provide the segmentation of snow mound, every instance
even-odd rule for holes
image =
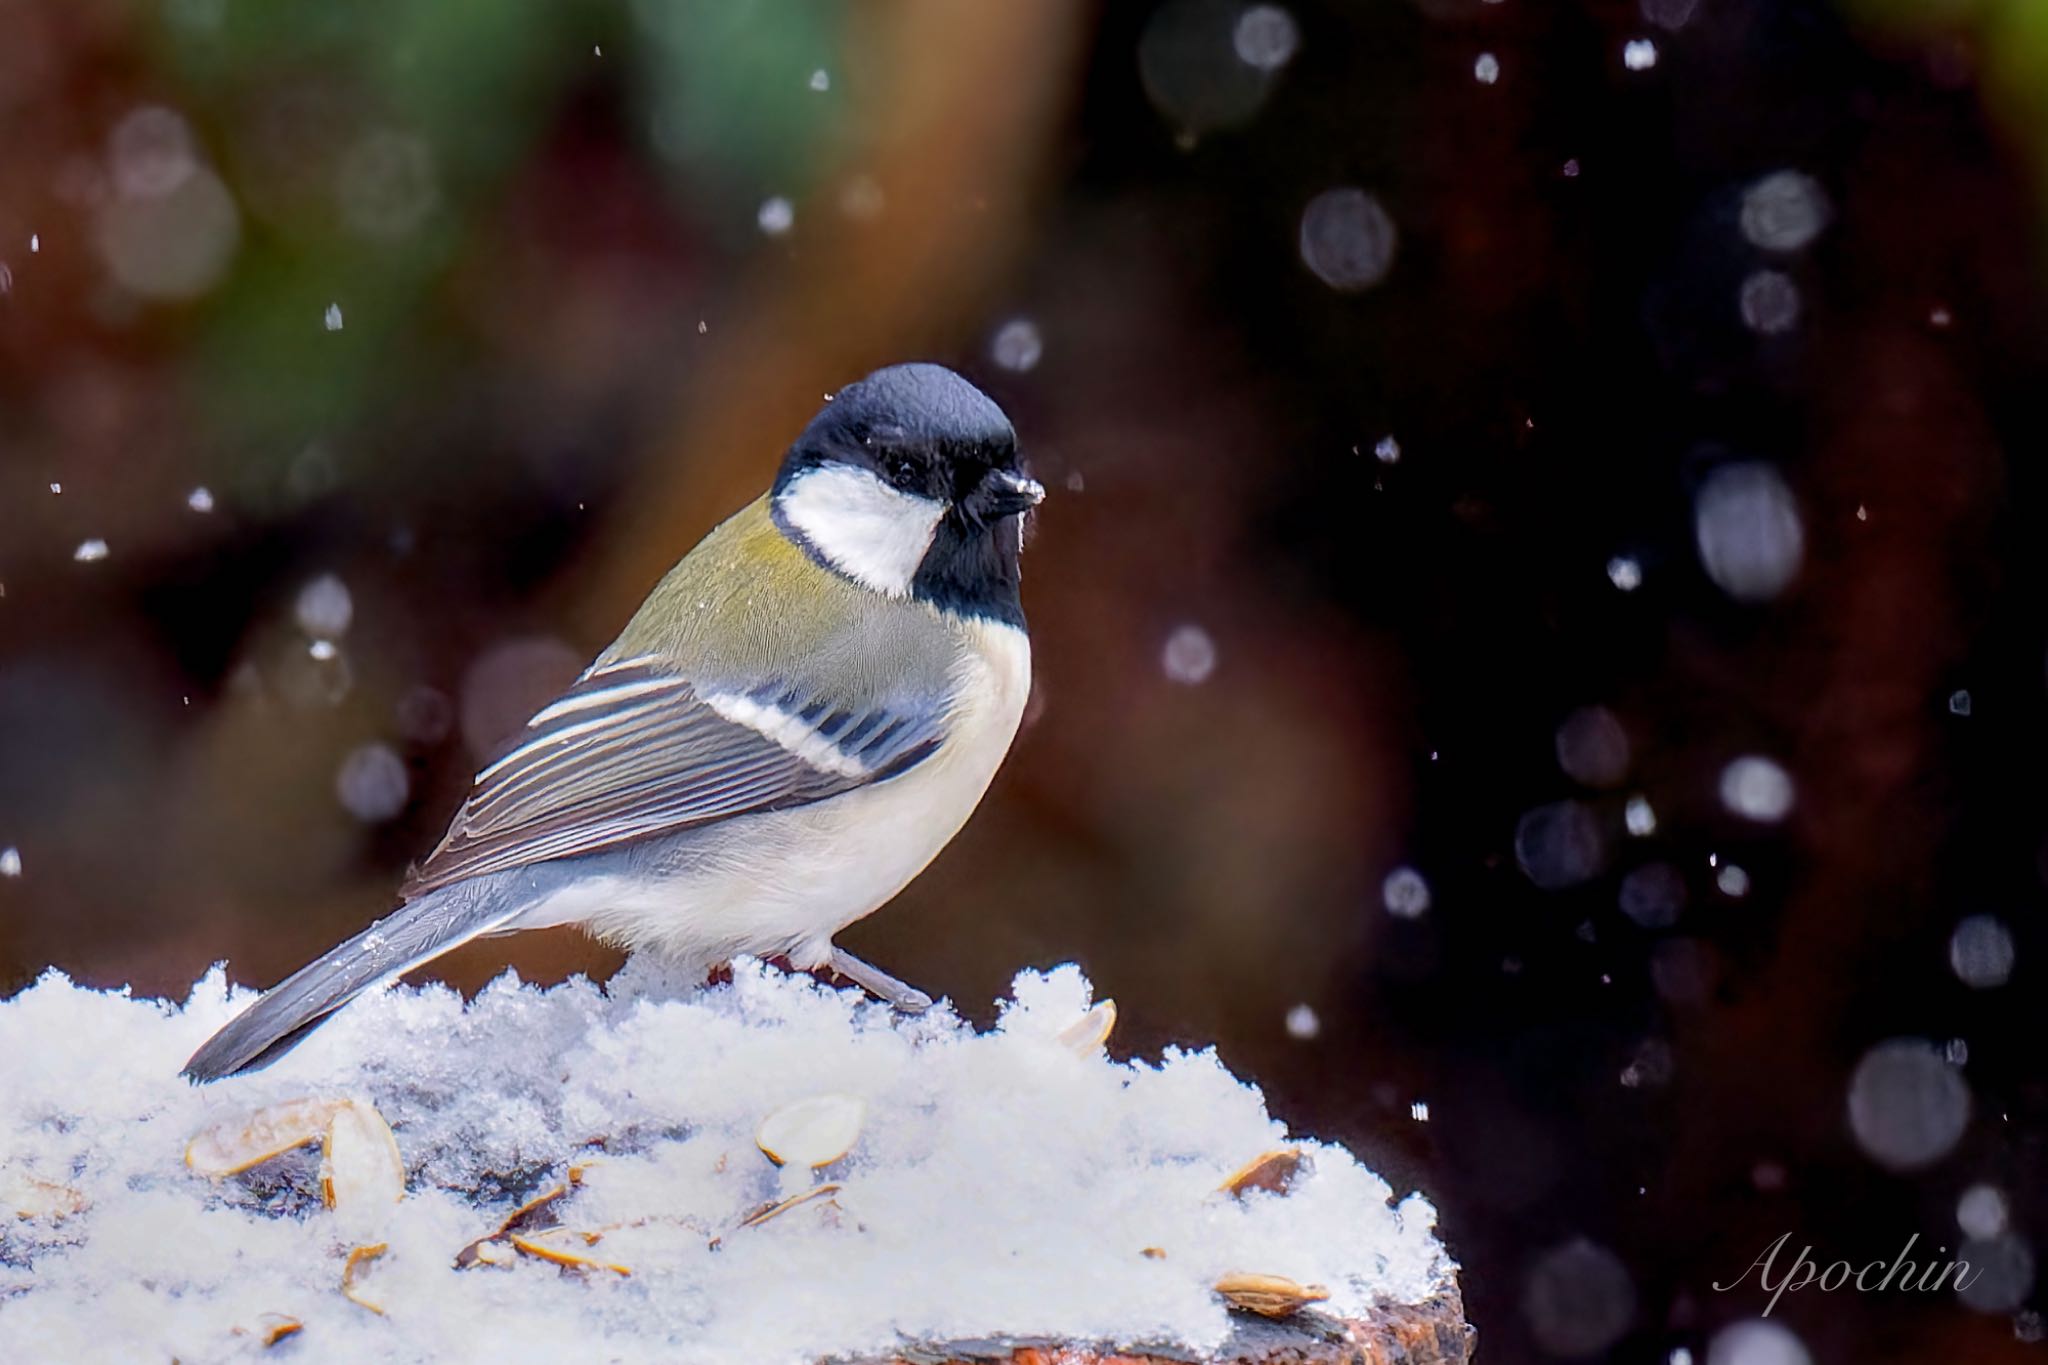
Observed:
[[[186,1055],[251,997],[208,972],[184,1006],[79,988],[56,972],[0,1006],[0,1336],[12,1360],[211,1360],[264,1357],[266,1337],[298,1323],[277,1354],[298,1361],[420,1360],[765,1362],[885,1354],[914,1344],[1013,1336],[1214,1350],[1232,1322],[1211,1286],[1225,1273],[1255,1271],[1328,1287],[1330,1312],[1355,1317],[1381,1301],[1418,1302],[1447,1285],[1453,1269],[1431,1233],[1435,1211],[1417,1195],[1392,1206],[1390,1188],[1338,1146],[1297,1140],[1308,1160],[1288,1192],[1230,1196],[1217,1187],[1251,1158],[1290,1141],[1255,1088],[1232,1077],[1211,1050],[1119,1064],[1074,1036],[1092,989],[1076,967],[1021,974],[995,1028],[980,1033],[943,1006],[913,1021],[848,992],[743,961],[728,985],[688,990],[635,963],[603,990],[581,979],[544,991],[503,976],[468,1006],[446,987],[401,988],[355,1003],[269,1072],[195,1089],[176,1075]],[[217,1180],[187,1168],[188,1142],[264,1107],[307,1098],[366,1102],[391,1123],[405,1169],[404,1199],[370,1208],[325,1206],[319,1142]],[[820,1171],[776,1167],[754,1141],[764,1116],[825,1095],[835,1124],[860,1115],[852,1150]],[[484,1262],[457,1269],[455,1256],[533,1198],[565,1184],[568,1191],[532,1219],[603,1236],[545,1235],[600,1265],[567,1267],[495,1242]],[[747,1215],[819,1182],[839,1189],[745,1227]],[[352,1266],[353,1299],[341,1290],[349,1251],[373,1242],[387,1249]]]

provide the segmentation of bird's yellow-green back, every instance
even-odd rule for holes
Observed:
[[[651,655],[684,676],[712,687],[733,678],[756,682],[790,659],[809,659],[836,679],[848,703],[883,698],[909,685],[943,686],[952,661],[967,643],[959,627],[933,607],[906,599],[883,597],[820,565],[776,527],[765,494],[717,527],[673,569],[598,661],[600,665]]]

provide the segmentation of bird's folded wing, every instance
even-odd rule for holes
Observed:
[[[515,747],[484,769],[442,843],[410,877],[400,893],[408,900],[454,881],[541,861],[580,855],[740,815],[804,805],[897,775],[935,751],[944,733],[943,701],[922,710],[901,703],[838,707],[775,679],[739,690],[698,684],[640,658],[593,668],[559,699],[535,715]]]

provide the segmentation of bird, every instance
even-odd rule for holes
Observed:
[[[933,363],[885,367],[833,394],[787,449],[768,491],[712,530],[664,576],[608,648],[481,770],[439,844],[403,881],[395,910],[274,986],[204,1043],[182,1069],[196,1083],[268,1067],[354,998],[481,936],[568,925],[703,974],[737,956],[784,957],[795,971],[829,970],[907,1014],[930,1008],[930,996],[836,946],[835,935],[893,898],[939,854],[975,810],[1018,733],[1031,687],[1031,651],[1019,587],[1026,523],[1045,491],[1022,467],[1014,426],[999,406],[963,376]]]

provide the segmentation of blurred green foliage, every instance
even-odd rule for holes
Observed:
[[[2048,191],[2048,5],[2038,0],[1841,0],[1847,12],[1895,36],[1921,43],[1952,37],[1963,39],[1981,71],[1985,104],[2010,135],[2020,140],[2038,185]]]
[[[845,12],[839,2],[762,6],[683,0],[452,0],[426,5],[380,0],[344,6],[281,6],[213,0],[171,0],[156,24],[161,72],[219,160],[248,217],[233,272],[201,306],[189,395],[230,458],[260,466],[269,485],[274,464],[314,441],[344,434],[352,417],[426,388],[459,348],[435,346],[458,320],[435,316],[440,283],[457,263],[489,272],[491,224],[517,179],[545,171],[547,138],[561,136],[565,103],[586,102],[590,117],[623,123],[621,141],[651,163],[686,225],[726,238],[754,231],[755,206],[769,193],[800,197],[816,172],[841,97],[833,87]],[[350,184],[351,165],[416,148],[415,161],[382,166],[382,172],[416,177],[412,219],[382,231],[367,229],[342,198],[390,192],[375,182]],[[322,325],[331,304],[342,310],[339,329]],[[813,87],[812,72],[828,71],[825,91]]]

